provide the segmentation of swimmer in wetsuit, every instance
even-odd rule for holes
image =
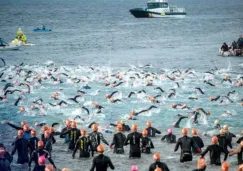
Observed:
[[[156,168],[161,168],[162,171],[169,171],[169,169],[167,165],[166,164],[166,163],[161,162],[160,159],[160,153],[156,152],[153,157],[153,158],[155,162],[150,165],[149,170],[150,171],[155,171]]]
[[[107,171],[108,168],[112,169],[113,171],[115,168],[111,161],[109,157],[108,157],[103,154],[104,150],[104,146],[100,144],[97,148],[97,151],[99,155],[94,158],[92,163],[92,167],[91,167],[90,171],[94,171],[96,168],[96,171]]]
[[[130,147],[129,158],[137,157],[135,158],[141,158],[140,142],[142,137],[142,134],[137,132],[137,126],[138,125],[134,124],[132,126],[132,133],[129,134],[128,133],[127,138],[124,143],[126,145],[130,144]]]
[[[114,144],[114,151],[112,152],[119,154],[123,154],[124,152],[124,143],[126,139],[126,136],[122,133],[123,127],[122,125],[118,123],[117,126],[117,133],[115,134],[114,135],[112,143],[111,142],[110,147],[111,149]]]
[[[18,133],[17,140],[15,140],[13,149],[11,153],[12,157],[15,153],[17,149],[18,155],[17,163],[20,164],[28,163],[29,162],[28,149],[28,140],[24,139],[23,137],[24,133],[23,130],[18,130]]]
[[[148,134],[147,128],[146,130],[145,128],[142,132],[141,145],[141,152],[144,153],[149,154],[151,153],[151,149],[155,148],[154,147],[152,140],[147,136]]]
[[[171,143],[176,143],[176,136],[172,134],[172,130],[173,132],[172,128],[169,128],[168,130],[168,134],[163,136],[161,139],[161,141],[167,140],[166,141],[166,142]]]
[[[220,156],[221,152],[224,152],[225,154],[224,161],[226,161],[228,155],[227,151],[225,151],[222,147],[217,144],[218,143],[218,139],[215,135],[212,139],[212,145],[209,145],[203,153],[202,151],[201,157],[204,157],[209,150],[210,152],[210,164],[214,164],[219,166],[221,165]]]
[[[192,155],[192,150],[190,149],[195,148],[198,153],[202,152],[201,151],[200,147],[199,149],[198,147],[193,140],[193,139],[187,136],[187,128],[183,128],[182,131],[182,133],[183,137],[179,138],[175,147],[174,151],[175,153],[178,149],[180,145],[181,149],[180,163],[181,162],[192,161],[193,156]]]
[[[82,129],[81,132],[81,137],[77,140],[72,156],[74,159],[76,151],[79,149],[80,151],[79,158],[86,158],[90,157],[90,153],[89,152],[91,148],[91,144],[88,138],[87,136],[86,138],[86,130]]]
[[[161,134],[161,132],[155,128],[152,127],[152,125],[151,121],[147,121],[146,126],[147,124],[147,128],[146,129],[148,133],[148,137],[155,137],[157,133],[158,134]]]

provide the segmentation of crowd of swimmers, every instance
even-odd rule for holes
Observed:
[[[79,151],[78,158],[85,158],[94,157],[90,171],[106,171],[108,167],[113,170],[116,169],[110,158],[104,154],[104,144],[111,148],[115,154],[125,154],[124,146],[130,145],[129,158],[141,158],[141,153],[150,154],[152,149],[156,149],[153,143],[153,139],[157,134],[161,134],[161,132],[152,126],[151,120],[146,122],[147,127],[141,132],[137,132],[138,128],[137,124],[133,124],[131,128],[122,121],[111,125],[116,126],[117,132],[113,135],[113,139],[111,143],[108,143],[101,132],[99,132],[100,126],[94,122],[88,126],[92,128],[92,132],[87,135],[87,131],[84,129],[78,129],[77,124],[75,120],[71,121],[67,119],[64,127],[61,132],[55,131],[55,127],[59,123],[53,123],[50,127],[45,123],[36,123],[34,127],[30,127],[26,121],[21,121],[21,126],[17,126],[7,121],[3,122],[6,124],[17,130],[17,136],[12,145],[12,151],[10,152],[5,148],[4,144],[0,143],[0,171],[10,171],[11,169],[10,163],[13,161],[13,156],[17,151],[17,164],[28,164],[28,171],[52,171],[57,168],[52,157],[52,146],[56,144],[55,136],[59,136],[64,139],[68,146],[68,150],[72,153],[72,157],[75,158],[76,152]],[[193,128],[191,132],[192,137],[188,136],[188,128],[182,128],[182,137],[176,139],[172,128],[168,128],[168,134],[163,136],[161,140],[170,143],[175,143],[174,153],[180,148],[181,152],[179,161],[182,163],[192,161],[194,154],[202,156],[198,160],[197,169],[192,171],[205,171],[207,166],[205,157],[208,152],[210,153],[210,164],[213,165],[222,167],[222,171],[229,171],[229,165],[226,160],[228,156],[237,155],[239,167],[239,171],[243,171],[243,130],[242,135],[236,142],[239,143],[239,147],[230,151],[229,152],[228,147],[232,149],[231,142],[235,135],[229,131],[228,124],[221,127],[218,120],[216,119],[214,129],[219,130],[219,134],[212,137],[211,143],[203,152],[204,142],[198,135],[197,129]],[[155,152],[153,156],[154,162],[149,167],[148,171],[169,171],[169,166],[160,160],[160,153]],[[37,137],[36,125],[42,128],[40,137]],[[131,171],[136,171],[140,170],[138,165],[131,166]],[[62,171],[70,171],[73,169],[63,168]],[[223,160],[221,160],[221,153],[225,154]],[[50,164],[46,165],[46,160],[48,160]],[[130,132],[127,136],[123,133]]]

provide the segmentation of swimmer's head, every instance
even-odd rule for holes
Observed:
[[[20,112],[25,112],[25,107],[23,106],[22,105],[19,109]]]
[[[27,125],[27,122],[23,120],[22,122],[21,120],[21,127],[23,127],[26,123]]]
[[[51,131],[47,130],[44,132],[44,136],[45,138],[49,138],[50,136],[50,132]]]
[[[101,143],[97,148],[97,152],[99,153],[103,153],[104,151],[104,147]]]
[[[136,165],[132,165],[134,166],[131,166],[131,171],[138,171],[138,167]]]
[[[218,143],[218,139],[217,136],[213,136],[212,139],[212,144],[217,144]]]
[[[92,127],[93,132],[94,131],[98,131],[98,124],[93,124]]]
[[[215,125],[219,125],[219,120],[215,120],[214,123]]]
[[[145,128],[142,132],[142,134],[145,138],[147,136],[148,132]]]
[[[220,130],[220,135],[223,136],[225,135],[225,130],[223,129]]]
[[[43,128],[41,129],[43,133],[50,128],[46,125],[45,125],[41,127]]]
[[[148,126],[146,127],[151,127],[152,125],[151,121],[147,121],[146,125]]]
[[[172,134],[173,131],[172,128],[169,128],[168,130],[168,134]]]
[[[228,161],[227,163],[226,161],[222,163],[222,171],[229,171],[229,166]]]
[[[75,120],[71,122],[71,126],[72,128],[76,128],[77,126],[77,124]]]
[[[39,142],[38,140],[37,147],[40,149],[44,148],[44,142],[40,140]]]
[[[156,152],[153,156],[153,159],[156,161],[160,161],[160,153]]]
[[[188,129],[187,128],[183,128],[182,131],[182,135],[184,135],[182,136],[187,135]]]
[[[23,138],[23,134],[24,134],[23,130],[18,130],[17,133],[18,138]]]
[[[39,157],[38,162],[39,165],[45,165],[45,163],[46,159],[44,155],[43,155]]]
[[[207,165],[206,161],[204,157],[203,157],[198,160],[197,165],[198,169],[204,169]]]
[[[132,132],[136,132],[137,130],[137,124],[133,124],[132,127]]]
[[[192,137],[193,136],[197,135],[197,129],[195,128],[193,128],[191,132],[192,133]]]
[[[118,132],[121,132],[123,130],[123,126],[121,124],[117,124],[117,128],[116,126]]]
[[[224,125],[223,128],[227,133],[228,130],[228,125]]]
[[[36,136],[36,130],[35,129],[31,129],[31,136],[34,137]]]
[[[46,165],[45,170],[46,171],[54,171],[54,169],[53,165]]]
[[[71,122],[68,118],[65,122],[66,127],[69,127],[71,124]]]
[[[29,129],[30,129],[28,124],[25,124],[23,127],[24,132],[29,131]]]
[[[86,135],[86,130],[84,129],[81,130],[81,135],[84,136]]]

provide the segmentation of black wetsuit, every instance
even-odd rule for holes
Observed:
[[[221,50],[225,52],[229,50],[229,49],[228,45],[224,43],[221,48]]]
[[[79,130],[76,128],[70,128],[72,129],[65,131],[67,132],[62,133],[63,135],[68,134],[69,136],[69,140],[70,140],[69,144],[69,148],[67,149],[72,150],[76,147],[75,146],[76,142],[79,138],[81,134],[80,135],[80,130]]]
[[[115,168],[110,159],[110,158],[102,154],[100,154],[94,158],[93,161],[92,166],[90,170],[90,171],[94,171],[96,168],[96,171],[107,171],[108,167],[110,167],[110,169],[114,170]]]
[[[142,153],[150,154],[151,153],[151,149],[155,148],[154,147],[153,143],[149,137],[142,137],[141,144],[141,149]]]
[[[179,128],[180,126],[179,125],[183,118],[184,119],[189,117],[184,116],[180,116],[180,117],[176,123],[175,123],[174,127],[175,127]]]
[[[228,153],[227,145],[228,146],[232,149],[232,146],[229,140],[226,136],[221,136],[219,135],[217,136],[218,138],[219,147],[220,145],[224,150],[225,151]]]
[[[232,141],[232,138],[235,137],[236,137],[236,135],[230,132],[226,132],[225,135],[229,140],[231,144]]]
[[[0,170],[3,171],[11,171],[10,164],[9,160],[8,160],[5,158],[0,158]]]
[[[223,148],[216,144],[212,144],[214,145],[209,145],[205,151],[201,154],[203,158],[207,152],[210,151],[210,164],[221,165],[220,155],[222,151],[223,152],[225,153],[224,161],[226,160],[228,155],[227,150],[226,152]]]
[[[176,143],[176,136],[172,134],[166,134],[168,135],[164,135],[161,139],[162,141],[166,140],[166,142],[171,143]]]
[[[133,132],[133,133],[128,134],[127,139],[125,141],[124,145],[126,145],[130,144],[130,147],[129,158],[133,157],[137,157],[140,158],[141,156],[140,143],[141,137],[142,139],[142,134],[137,132]]]
[[[155,137],[156,133],[159,134],[161,134],[161,132],[157,130],[157,129],[152,127],[149,127],[145,129],[148,131],[148,137]]]
[[[36,166],[40,165],[38,163],[39,156],[43,156],[48,159],[51,164],[55,167],[56,167],[51,157],[49,152],[46,150],[42,149],[38,149],[34,151],[33,152],[31,156],[31,158],[28,164],[29,168],[31,167],[32,160],[33,161],[35,162],[35,166]]]
[[[121,154],[125,153],[124,152],[124,143],[126,139],[126,137],[123,133],[119,132],[115,134],[114,135],[113,140],[111,144],[113,146],[114,144],[114,153]]]
[[[193,139],[185,135],[185,136],[182,137],[178,139],[177,143],[175,147],[175,150],[173,151],[177,151],[180,145],[181,148],[181,151],[180,162],[192,161],[192,157],[193,158],[191,149],[194,148],[198,148],[194,141],[193,140]]]
[[[90,133],[88,137],[90,141],[91,145],[92,156],[93,156],[95,151],[97,151],[97,148],[101,141],[107,145],[109,145],[108,143],[104,138],[102,133],[96,131],[92,131],[94,132]]]
[[[198,136],[193,136],[192,138],[195,143],[196,143],[197,147],[201,149],[202,148],[204,147],[204,144],[202,139]],[[196,151],[196,148],[193,147],[192,150],[192,151],[194,154],[199,152]]]
[[[76,143],[72,156],[74,157],[77,150],[79,149],[80,151],[79,158],[88,157],[90,157],[90,153],[89,153],[91,146],[91,144],[88,138],[84,136],[83,136],[79,138]]]
[[[52,140],[50,136],[49,138],[45,138],[43,139],[44,145],[44,149],[48,151],[50,154],[51,156],[52,146]]]
[[[218,124],[213,127],[216,129],[221,129],[221,128],[220,124]]]
[[[162,171],[169,171],[169,170],[168,166],[164,163],[159,161],[155,161],[157,162],[151,164],[149,168],[149,171],[153,171],[158,167],[162,169]]]
[[[39,138],[35,137],[31,137],[29,141],[29,151],[31,153],[29,153],[31,157],[32,152],[37,149],[37,145],[38,145]]]
[[[237,141],[237,143],[241,143],[239,142],[243,141],[243,137],[240,137]]]
[[[60,138],[65,138],[65,143],[69,143],[70,139],[69,141],[69,137],[68,134],[66,134],[64,135],[63,133],[72,128],[66,127],[62,129],[61,133]]]
[[[205,171],[206,169],[206,167],[202,169],[195,169],[191,171]]]
[[[41,166],[36,165],[33,170],[34,171],[45,171],[45,167],[47,167],[45,165],[41,165]]]
[[[11,153],[12,157],[15,153],[17,149],[18,155],[17,163],[20,164],[28,163],[29,162],[28,149],[28,141],[26,139],[22,138],[18,138],[14,143],[14,145],[13,149]]]
[[[123,128],[123,131],[130,131],[131,130],[129,126],[129,125],[122,124]]]

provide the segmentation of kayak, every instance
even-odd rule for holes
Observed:
[[[34,46],[35,44],[29,42],[25,43],[24,42],[20,40],[15,39],[11,41],[13,42],[9,43],[13,45],[17,45],[22,46],[20,45],[25,46]]]
[[[51,29],[47,29],[43,30],[44,29],[39,29],[35,28],[34,30],[33,28],[33,32],[48,32],[53,31]]]
[[[10,44],[5,46],[0,46],[0,51],[4,51],[17,50],[21,47],[20,45]]]

